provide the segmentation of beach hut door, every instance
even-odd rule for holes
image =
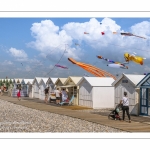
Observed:
[[[146,88],[141,88],[140,91],[141,95],[140,93],[140,114],[143,115],[147,116],[148,114],[148,89]]]

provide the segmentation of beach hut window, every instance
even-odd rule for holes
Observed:
[[[128,80],[122,80],[122,83],[128,83]]]

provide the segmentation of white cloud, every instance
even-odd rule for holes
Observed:
[[[68,57],[72,57],[76,60],[81,60],[79,61],[91,64],[96,61],[101,62],[96,64],[98,67],[115,74],[125,72],[129,73],[134,72],[138,72],[143,69],[140,65],[136,64],[133,62],[128,65],[129,69],[127,70],[118,69],[118,70],[106,67],[106,62],[103,60],[99,60],[96,58],[96,54],[101,55],[104,57],[115,61],[124,62],[124,53],[126,52],[131,53],[136,52],[140,56],[147,57],[146,61],[144,61],[144,65],[149,64],[148,59],[150,56],[148,51],[150,44],[149,38],[150,34],[150,22],[147,21],[136,24],[130,27],[128,31],[124,31],[121,26],[117,24],[114,20],[109,18],[105,18],[100,21],[92,17],[89,21],[81,23],[75,22],[70,22],[65,24],[61,27],[57,26],[50,20],[44,20],[38,23],[33,23],[31,29],[31,35],[33,36],[34,40],[27,44],[29,46],[39,51],[40,53],[40,58],[37,58],[32,61],[29,60],[29,63],[31,63],[31,67],[36,63],[36,70],[39,66],[44,70],[53,68],[52,64],[56,64],[61,57],[66,47],[67,54],[66,52],[63,57],[64,58],[63,63],[61,60],[60,64],[65,64],[66,66],[71,68],[70,72],[79,73],[75,70],[79,67],[75,66],[67,60]],[[148,39],[144,39],[132,36],[122,36],[119,32],[130,32],[137,35],[146,37]],[[47,64],[48,61],[50,65],[46,65],[46,68],[41,67],[44,61],[40,61],[41,57],[45,59]],[[15,55],[17,53],[13,52],[16,58],[19,58],[20,55]],[[79,42],[80,46],[75,46],[75,42]],[[116,31],[119,34],[112,34]],[[102,35],[101,32],[105,32],[105,35]],[[90,34],[84,34],[84,32],[88,32]],[[145,67],[145,71],[150,69]],[[27,58],[27,56],[24,57]]]
[[[145,73],[150,72],[150,67],[149,66],[145,66],[144,69],[144,70],[147,72]]]
[[[31,29],[31,34],[35,39],[35,41],[33,41],[27,44],[27,46],[34,48],[42,53],[46,54],[45,55],[49,54],[54,55],[59,55],[59,54],[64,52],[65,48],[67,48],[68,54],[70,56],[72,56],[78,59],[78,55],[82,54],[81,53],[81,52],[77,54],[78,53],[74,53],[74,48],[71,48],[72,43],[72,39],[73,40],[71,36],[67,35],[65,30],[60,30],[58,26],[55,26],[53,22],[50,20],[44,20],[39,23],[33,23]],[[78,50],[75,51],[78,52]]]
[[[30,66],[26,66],[25,69],[27,71],[31,71],[32,70]]]
[[[51,69],[54,68],[54,67],[55,66],[51,65],[47,68]]]
[[[4,65],[12,65],[14,63],[8,60],[6,60],[1,64]]]
[[[15,48],[13,48],[11,47],[8,51],[10,54],[18,60],[26,60],[28,56],[27,55],[25,51],[23,50],[19,50]]]
[[[142,21],[144,22],[138,23],[136,24],[131,27],[131,31],[135,34],[137,34],[137,35],[146,37],[150,36],[150,29],[149,31],[150,27],[150,22],[146,21]]]

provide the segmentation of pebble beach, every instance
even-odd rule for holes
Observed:
[[[38,110],[33,109],[18,105],[2,100],[0,100],[0,132],[43,132],[52,132],[52,133],[56,132],[60,133],[67,132],[114,132],[126,132],[121,130],[120,130],[106,126],[86,121],[80,119],[74,118],[67,116],[56,114]]]

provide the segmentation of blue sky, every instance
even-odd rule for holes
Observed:
[[[73,58],[80,62],[87,63],[91,64],[108,72],[114,75],[123,73],[140,74],[146,73],[150,71],[149,62],[150,64],[150,48],[149,50],[150,44],[149,40],[150,34],[150,18],[111,18],[106,18],[0,18],[0,53],[1,51],[0,60],[0,78],[4,78],[8,75],[8,78],[34,78],[35,76],[46,77],[68,77],[69,75],[76,76],[82,76],[87,73],[90,76],[94,76],[93,75],[84,70],[68,61],[68,58]],[[141,66],[132,62],[128,65],[129,69],[127,70],[107,67],[108,63],[103,60],[98,60],[95,55],[101,55],[106,58],[116,61],[125,62],[123,55],[126,52],[132,53],[135,52],[141,56],[146,57],[146,59],[143,66]],[[129,32],[133,33],[137,35],[146,37],[146,39],[143,39],[135,37],[130,37],[111,34],[115,31],[120,32]],[[66,70],[61,68],[53,68],[54,66],[61,58],[60,65],[66,66],[70,69]],[[91,34],[87,35],[83,34],[83,32],[88,32]],[[105,31],[105,35],[101,35],[101,31]],[[65,48],[67,52],[63,55]],[[81,46],[76,46],[75,43],[77,43]]]

